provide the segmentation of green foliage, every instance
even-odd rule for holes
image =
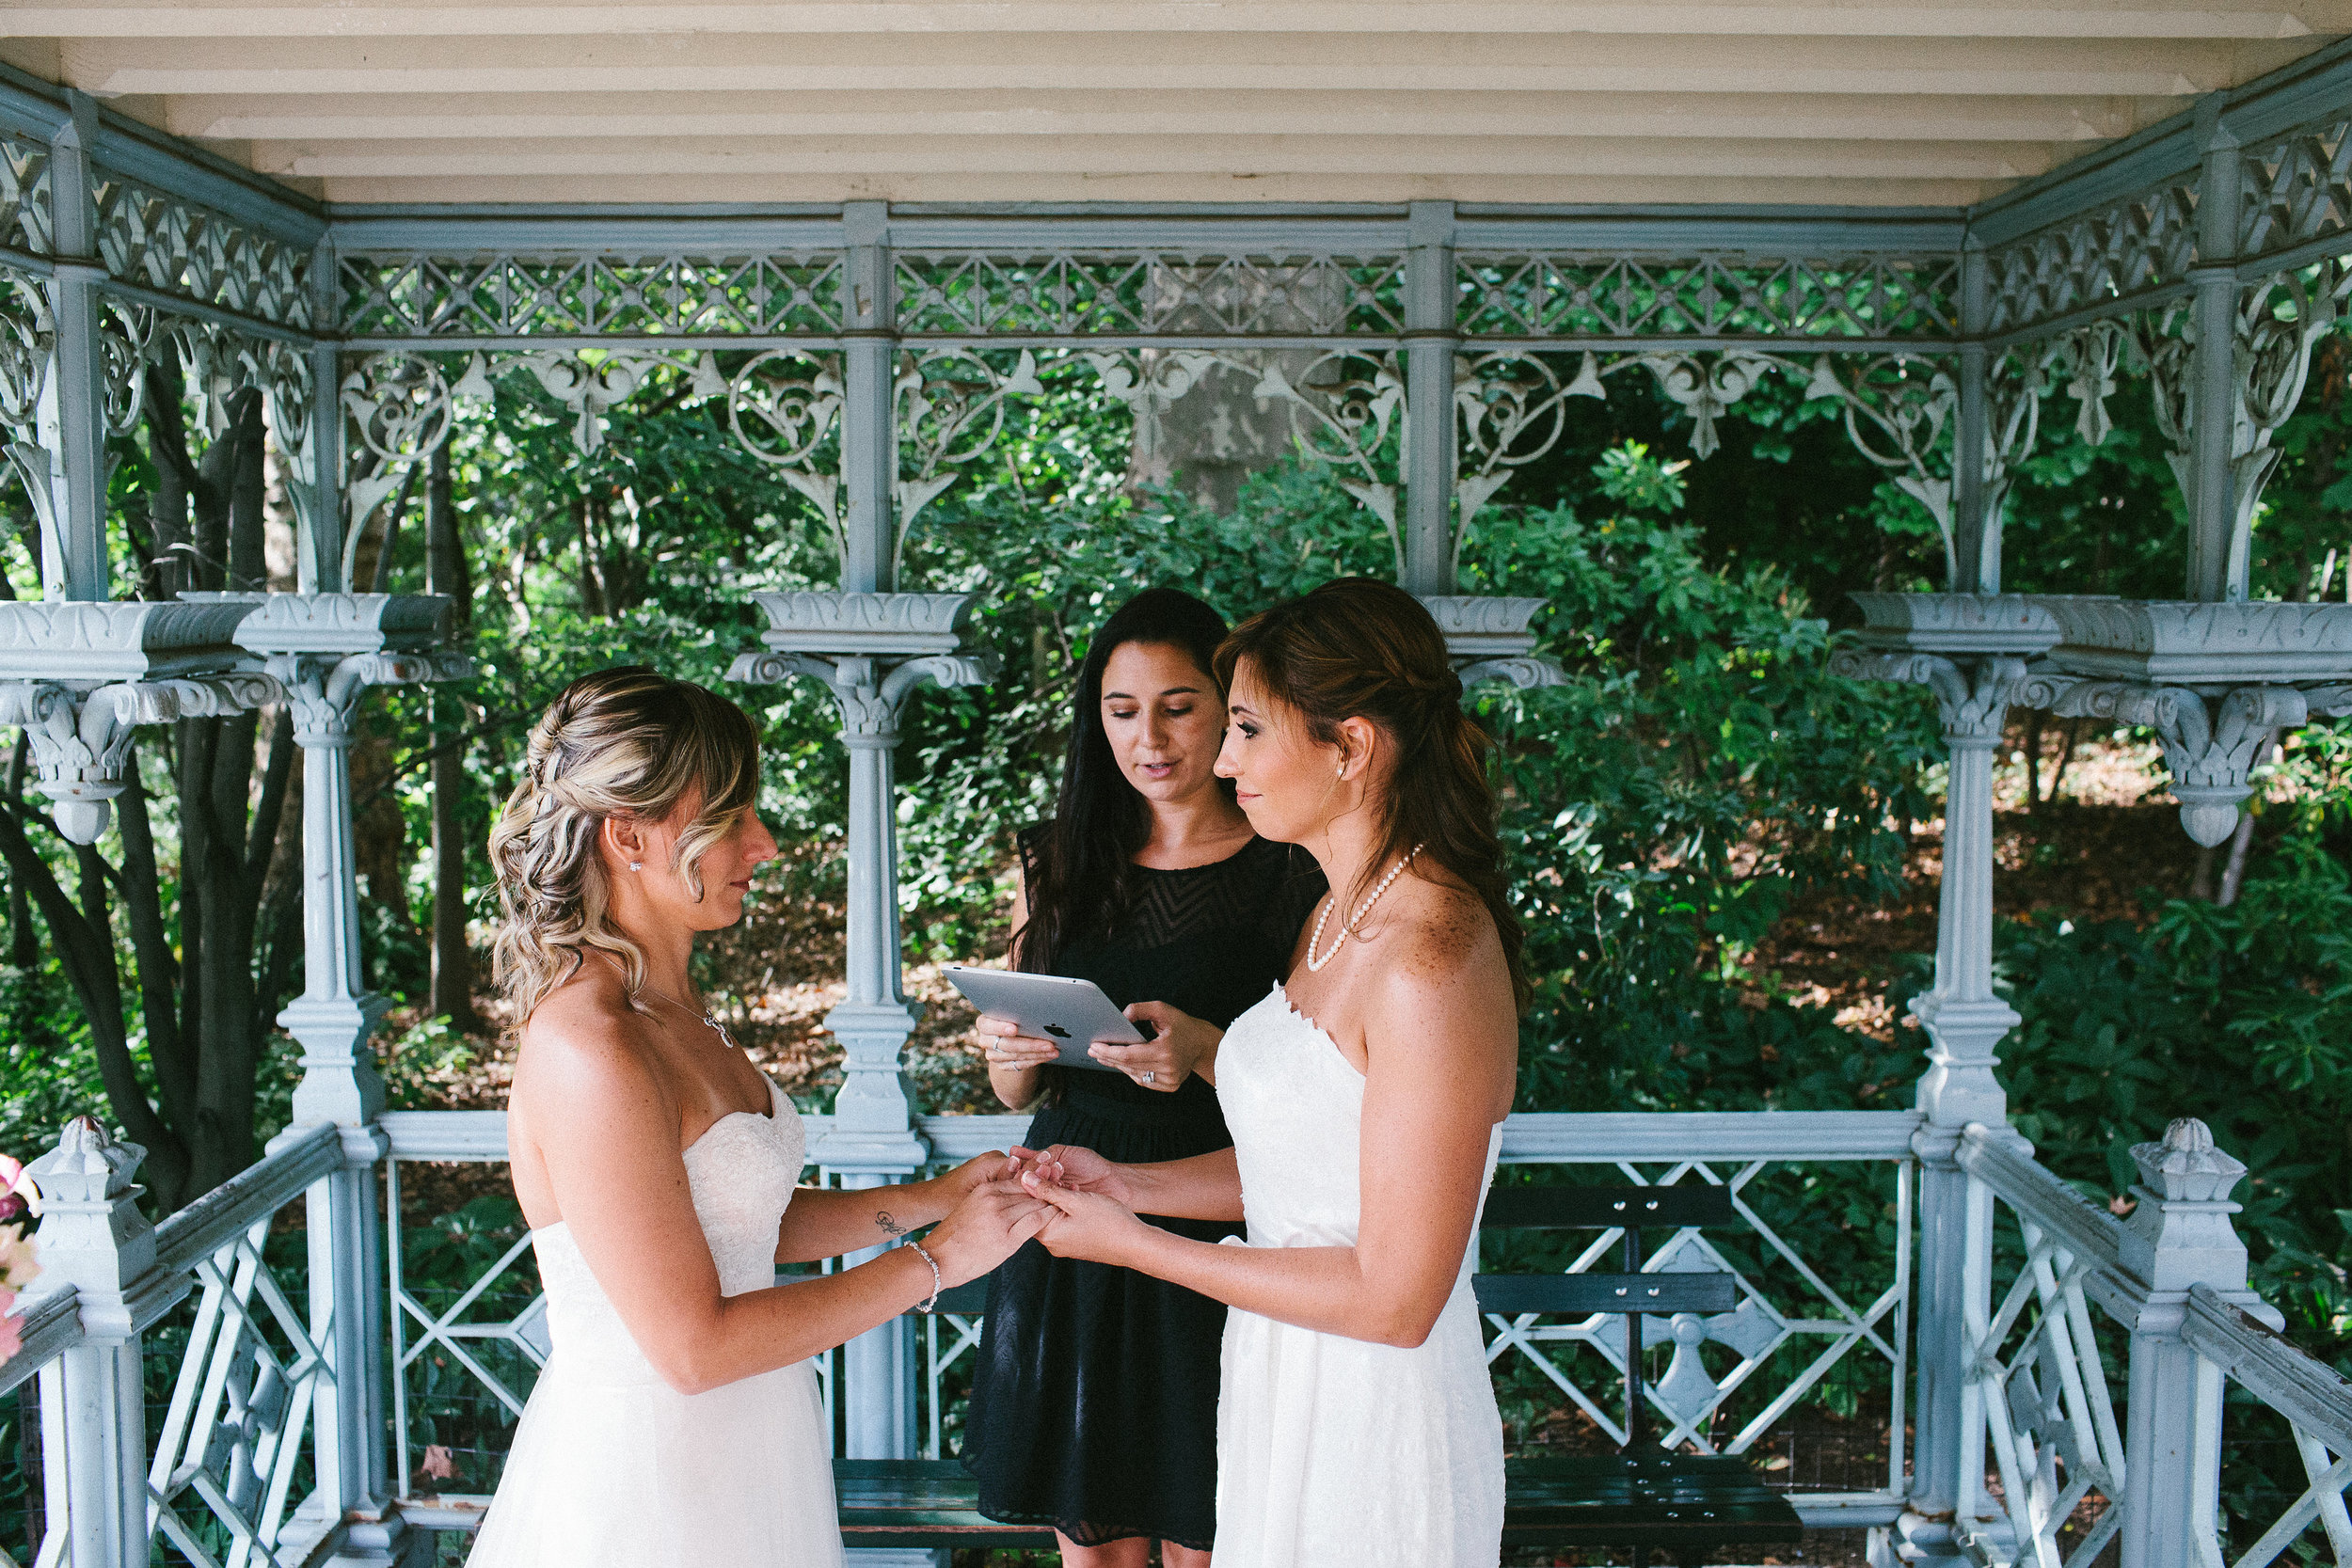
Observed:
[[[1521,1105],[1548,1109],[1673,1109],[1857,1102],[1890,1081],[1874,1053],[1813,1012],[1771,1000],[1759,1010],[1742,1004],[1741,964],[1797,897],[1813,892],[1873,901],[1900,886],[1903,823],[1928,809],[1917,782],[1938,741],[1918,693],[1856,685],[1827,673],[1836,635],[1776,568],[1710,566],[1695,528],[1671,520],[1682,499],[1677,469],[1629,445],[1602,464],[1602,490],[1627,503],[1624,514],[1587,523],[1567,508],[1527,511],[1465,562],[1480,590],[1545,599],[1544,648],[1568,674],[1565,685],[1532,693],[1481,694],[1479,705],[1498,735],[1516,903],[1527,926],[1538,1002],[1527,1026]]]

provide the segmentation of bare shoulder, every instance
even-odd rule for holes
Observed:
[[[1485,901],[1471,889],[1440,871],[1435,878],[1403,877],[1388,895],[1394,905],[1381,937],[1389,950],[1379,972],[1390,992],[1451,992],[1489,974],[1507,975],[1501,941]]]
[[[644,1018],[629,1007],[619,977],[599,973],[602,966],[592,964],[544,1000],[520,1030],[514,1097],[538,1121],[549,1116],[608,1115],[644,1106],[649,1101],[666,1109],[671,1099]]]

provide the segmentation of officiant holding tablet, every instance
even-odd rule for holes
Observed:
[[[996,1095],[1011,1109],[1035,1111],[1026,1146],[1080,1145],[1124,1163],[1178,1160],[1232,1145],[1213,1087],[1216,1049],[1225,1025],[1263,998],[1282,974],[1305,918],[1326,891],[1323,877],[1304,851],[1257,838],[1214,768],[1225,725],[1225,695],[1211,671],[1226,625],[1205,603],[1174,589],[1153,588],[1133,597],[1097,633],[1081,670],[1056,817],[1024,833],[1011,958],[1016,970],[1090,980],[1152,1037],[1141,1044],[1091,1046],[1089,1065],[1072,1065],[1056,1040],[1025,1036],[1011,1017],[983,1014],[977,1027]],[[1205,1568],[1215,1533],[1216,1413],[1224,1307],[1194,1292],[1122,1268],[1057,1258],[1031,1243],[997,1269],[992,1286],[961,1455],[978,1481],[980,1512],[1006,1522],[1052,1524],[1070,1568],[1141,1568],[1156,1538],[1168,1568]],[[1156,1219],[1167,1229],[1211,1242],[1240,1229],[1223,1223]]]

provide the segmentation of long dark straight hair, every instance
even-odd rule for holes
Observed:
[[[1183,651],[1202,673],[1203,701],[1223,711],[1223,689],[1215,674],[1216,650],[1228,632],[1225,621],[1213,608],[1181,590],[1154,586],[1129,598],[1095,634],[1078,675],[1070,741],[1054,821],[1034,839],[1025,884],[1029,918],[1013,936],[1012,956],[1016,969],[1043,972],[1077,935],[1108,929],[1127,909],[1135,882],[1133,857],[1148,840],[1151,821],[1146,801],[1118,768],[1102,718],[1104,671],[1112,653],[1128,642],[1169,646]],[[1233,784],[1219,779],[1218,785],[1232,800]]]
[[[1384,796],[1369,802],[1379,815],[1381,845],[1359,879],[1367,883],[1420,844],[1422,863],[1435,862],[1477,895],[1494,921],[1519,1007],[1529,1001],[1521,927],[1508,901],[1497,828],[1497,801],[1483,767],[1489,738],[1460,708],[1463,688],[1454,670],[1441,634],[1428,610],[1394,584],[1369,578],[1337,579],[1245,620],[1218,649],[1214,673],[1228,689],[1241,661],[1269,696],[1298,714],[1317,742],[1331,744],[1343,720],[1362,716],[1383,731],[1398,755]],[[1355,908],[1369,888],[1331,889],[1343,911]]]

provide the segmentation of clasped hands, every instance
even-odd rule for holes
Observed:
[[[977,1156],[936,1180],[948,1212],[926,1240],[946,1286],[957,1285],[989,1272],[1026,1240],[1037,1238],[1059,1257],[1118,1262],[1140,1233],[1149,1230],[1134,1214],[1135,1191],[1124,1168],[1082,1147],[1057,1146],[1042,1152],[1017,1147],[1008,1153]],[[886,1212],[880,1220],[890,1234],[902,1233],[889,1227]]]
[[[1128,1262],[1136,1244],[1149,1236],[1150,1228],[1136,1215],[1136,1191],[1126,1168],[1083,1147],[1057,1145],[1041,1151],[1016,1147],[1007,1155],[1003,1175],[1049,1209],[1035,1238],[1057,1257],[1118,1264]]]

